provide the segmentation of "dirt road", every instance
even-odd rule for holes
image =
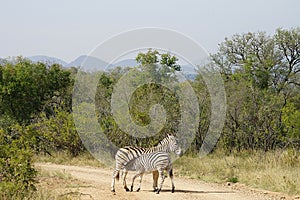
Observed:
[[[241,200],[290,199],[296,199],[275,193],[253,190],[242,186],[232,185],[231,186],[215,184],[210,184],[197,180],[188,179],[175,176],[174,180],[175,182],[175,193],[170,193],[171,186],[170,179],[166,178],[164,183],[162,192],[159,195],[152,192],[152,174],[146,174],[143,179],[141,190],[140,192],[125,192],[122,186],[122,182],[120,181],[116,182],[116,193],[115,195],[111,193],[110,189],[112,169],[103,169],[88,167],[59,165],[48,163],[39,163],[35,165],[42,170],[48,172],[59,171],[70,174],[73,179],[85,183],[73,188],[71,186],[64,191],[69,193],[73,191],[75,193],[80,194],[80,199],[93,200],[127,199],[140,200],[138,199],[146,200],[150,199],[163,200],[173,199],[178,200],[187,199],[192,200],[196,199],[207,200],[218,200],[222,199],[235,200]],[[127,180],[129,186],[131,183],[132,173],[128,173]]]

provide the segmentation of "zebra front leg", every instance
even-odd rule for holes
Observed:
[[[174,193],[175,189],[175,187],[173,179],[173,171],[172,166],[169,171],[169,175],[171,180],[172,186],[172,191],[170,192]]]
[[[159,188],[156,193],[157,194],[159,194],[160,190],[161,191],[163,183],[165,178],[164,173],[164,169],[160,169],[158,170],[161,180]]]
[[[115,187],[114,189],[115,182],[115,178],[113,176],[112,181],[111,188],[111,192],[115,192]]]
[[[138,193],[140,191],[141,187],[142,178],[144,174],[142,172],[139,177],[140,177],[139,181],[139,185],[137,191]]]
[[[123,183],[124,188],[127,192],[130,191],[127,186],[126,181],[126,177],[128,172],[125,168],[124,170]]]
[[[131,188],[130,192],[131,191],[132,193],[134,185],[134,180],[135,182],[136,177],[142,175],[139,173],[135,175],[132,180]]]
[[[157,170],[156,170],[154,171],[153,172],[153,190],[155,193],[158,189],[157,185],[158,181],[159,174]]]

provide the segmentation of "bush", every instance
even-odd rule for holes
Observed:
[[[34,185],[37,172],[35,170],[32,166],[32,158],[33,154],[28,144],[25,139],[21,136],[15,135],[7,132],[2,129],[0,129],[0,166],[0,199],[6,199],[18,197],[22,198],[26,196],[30,192],[36,190]]]
[[[26,130],[26,134],[31,138],[30,141],[36,140],[36,144],[32,144],[37,152],[42,151],[47,153],[53,151],[66,151],[74,157],[85,151],[84,147],[80,138],[77,133],[72,114],[60,109],[56,109],[54,115],[48,117],[45,113],[41,113],[41,114],[37,120],[37,123],[27,126]]]

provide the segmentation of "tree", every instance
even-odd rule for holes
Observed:
[[[281,29],[277,29],[275,36],[275,43],[281,53],[281,57],[282,59],[276,70],[277,74],[277,80],[279,85],[279,89],[284,89],[284,85],[286,84],[290,84],[295,85],[299,87],[300,85],[300,79],[299,75],[300,71],[300,28],[293,28],[295,29],[287,30]]]
[[[163,66],[166,66],[174,70],[175,71],[181,71],[181,67],[178,63],[177,65],[178,58],[175,56],[170,55],[170,53],[165,53],[161,54],[156,50],[149,49],[147,52],[148,53],[139,53],[136,58],[137,63],[141,64],[142,65],[148,65],[159,64]]]
[[[176,131],[180,117],[179,112],[179,105],[178,100],[174,92],[165,87],[160,83],[165,82],[171,82],[176,80],[175,71],[180,69],[180,67],[177,63],[177,58],[168,54],[161,54],[155,50],[150,49],[145,53],[139,53],[136,58],[139,65],[135,68],[128,68],[126,69],[116,68],[108,72],[105,72],[100,75],[100,79],[96,95],[96,110],[102,128],[109,139],[119,146],[130,145],[146,146],[153,145],[165,136],[165,134]],[[111,101],[113,90],[120,78],[127,75],[134,76],[134,80],[130,80],[133,85],[137,85],[137,87],[130,99],[123,101],[128,101],[130,113],[131,117],[138,126],[145,126],[151,123],[151,118],[149,115],[149,111],[153,105],[158,104],[162,105],[165,109],[167,113],[166,120],[167,121],[162,131],[151,138],[140,139],[133,137],[127,133],[124,133],[115,122],[111,112]],[[144,80],[150,80],[145,85]],[[141,86],[140,83],[144,83]]]
[[[292,119],[297,115],[292,108],[300,109],[299,105],[292,101],[297,94],[299,87],[300,38],[300,33],[299,28],[288,30],[278,29],[274,36],[268,36],[265,32],[238,34],[234,35],[230,38],[226,38],[219,46],[219,51],[211,56],[213,62],[219,69],[224,78],[227,94],[227,99],[229,103],[228,112],[228,116],[223,135],[224,142],[230,147],[247,148],[259,148],[267,150],[277,147],[283,147],[291,143],[290,140],[292,127],[296,127],[296,121]],[[290,120],[285,119],[290,117]]]
[[[181,71],[181,67],[178,63],[177,65],[178,58],[174,56],[172,56],[168,53],[164,54],[161,54],[161,59],[160,64],[163,65],[167,66],[171,68],[176,71]]]
[[[212,56],[213,61],[219,67],[222,74],[226,75],[230,75],[236,71],[239,71],[245,74],[245,78],[249,79],[253,85],[262,89],[267,88],[272,85],[274,81],[273,72],[276,66],[280,63],[281,57],[279,53],[276,48],[274,40],[263,32],[259,32],[257,33],[248,33],[239,35],[239,34],[234,35],[231,39],[225,38],[224,42],[220,44],[218,53],[213,55]]]
[[[21,123],[27,123],[36,115],[43,110],[47,112],[51,112],[52,108],[56,105],[58,101],[64,102],[66,106],[70,108],[71,102],[71,91],[70,89],[73,82],[70,72],[62,69],[60,65],[54,64],[49,66],[43,63],[33,63],[30,61],[19,57],[11,62],[6,62],[0,65],[0,96],[1,102],[0,106],[1,110],[1,115],[5,114],[11,116]]]
[[[160,53],[156,50],[149,49],[147,52],[148,53],[139,53],[136,58],[137,63],[141,63],[139,64],[144,65],[155,64],[159,62],[158,58],[159,54]]]

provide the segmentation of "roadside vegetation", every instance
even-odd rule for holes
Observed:
[[[193,80],[186,80],[193,88],[197,96],[200,110],[199,127],[194,140],[184,156],[175,163],[179,174],[214,182],[239,182],[255,187],[292,194],[299,194],[300,182],[299,184],[300,117],[300,28],[287,29],[278,29],[272,37],[263,32],[237,34],[225,39],[219,46],[217,53],[211,55],[211,64],[197,67],[209,70],[212,66],[220,72],[224,82],[226,92],[227,108],[225,124],[216,148],[212,154],[200,160],[197,156],[210,123],[210,97],[204,81],[199,73]],[[74,67],[66,69],[57,64],[35,63],[21,57],[8,60],[0,59],[0,199],[26,199],[36,192],[37,180],[40,175],[34,165],[36,161],[49,161],[58,163],[81,164],[99,166],[88,153],[77,132],[73,119],[72,104],[77,106],[81,118],[86,122],[92,119],[83,114],[89,109],[95,109],[98,122],[106,137],[117,146],[133,145],[147,147],[155,145],[169,133],[176,133],[181,119],[180,105],[174,91],[154,83],[141,86],[134,93],[129,103],[131,117],[139,126],[144,126],[152,122],[148,111],[159,102],[166,110],[166,121],[161,131],[154,136],[140,139],[123,132],[115,121],[111,111],[111,99],[114,87],[125,73],[135,73],[131,68],[117,67],[107,72],[80,72],[81,79],[88,83],[94,77],[99,77],[94,105],[90,97],[88,88],[73,87],[79,71]],[[182,70],[175,56],[150,49],[148,51],[139,53],[135,59],[138,63],[137,70],[144,70],[144,74],[136,76],[136,83],[144,78],[155,80],[161,79],[176,83],[175,73]],[[100,138],[95,138],[84,145],[97,150],[108,145]],[[81,96],[72,99],[72,91],[82,91]],[[115,151],[105,152],[113,157]]]
[[[33,159],[35,163],[52,163],[65,165],[84,166],[89,166],[94,167],[105,168],[106,166],[100,161],[95,158],[88,152],[84,152],[79,155],[75,157],[71,156],[68,152],[64,152],[60,151],[61,152],[54,153],[50,156],[45,154],[39,154],[34,156]]]
[[[224,152],[215,152],[201,159],[196,156],[184,156],[174,162],[175,175],[180,176],[203,180],[207,182],[226,183],[232,185],[235,183],[244,184],[254,188],[261,189],[283,193],[291,195],[300,195],[300,153],[292,150],[280,151],[279,150],[266,152],[258,151],[249,151],[237,152],[229,154],[225,154]]]

